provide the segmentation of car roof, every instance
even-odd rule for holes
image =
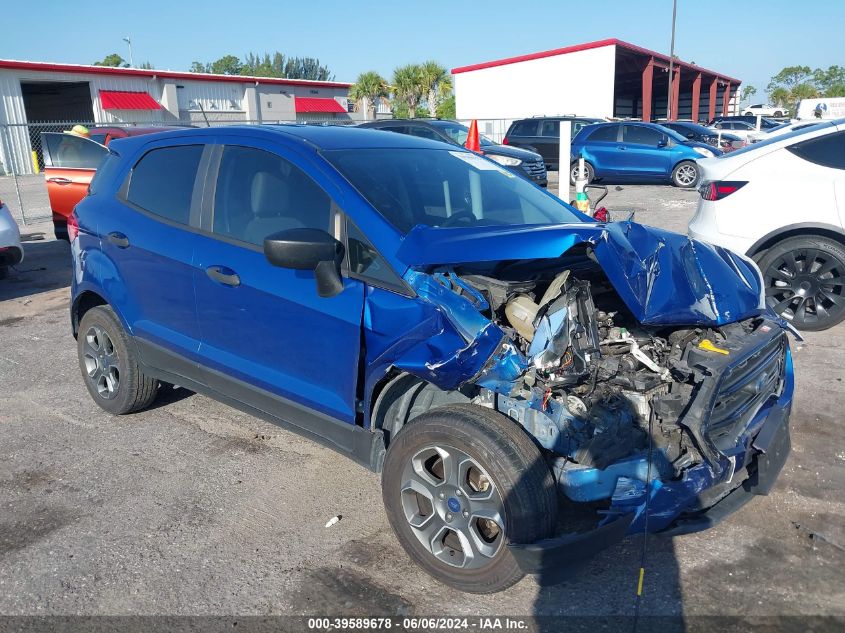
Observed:
[[[117,139],[113,142],[122,150],[134,151],[136,147],[154,140],[171,139],[180,139],[212,135],[224,138],[250,136],[254,138],[271,140],[282,138],[301,145],[305,148],[313,150],[356,149],[366,148],[371,149],[427,148],[434,149],[443,149],[446,143],[375,129],[369,129],[356,126],[327,126],[296,124],[283,124],[281,125],[237,125],[212,128],[188,128],[161,132],[157,134]],[[452,151],[465,151],[450,145]]]

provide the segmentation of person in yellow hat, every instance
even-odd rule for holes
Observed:
[[[90,131],[86,126],[79,124],[73,126],[71,130],[64,131],[65,134],[73,135],[78,136],[85,138],[90,138]]]
[[[85,166],[79,146],[79,142],[71,139],[63,139],[59,146],[57,154],[61,165],[65,167],[83,167]],[[65,130],[63,133],[69,136],[74,136],[87,139],[90,139],[90,131],[86,126],[77,124],[70,130]]]

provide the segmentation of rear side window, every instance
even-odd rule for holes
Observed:
[[[526,120],[515,123],[509,135],[518,136],[536,136],[539,122],[538,120]]]
[[[413,136],[442,142],[443,140],[437,133],[430,129],[423,126],[415,126],[417,125],[408,127],[408,133]]]
[[[191,200],[199,163],[203,150],[203,145],[185,145],[156,149],[152,150],[143,156],[133,169],[126,198],[131,203],[154,214],[177,223],[189,224]]]
[[[45,161],[49,166],[63,168],[97,169],[107,152],[105,147],[89,139],[69,134],[59,133],[44,133],[42,136],[46,147],[45,160],[49,155],[49,161]]]
[[[607,126],[598,127],[590,132],[588,138],[589,141],[617,142],[619,125],[609,125]],[[589,131],[589,127],[585,129]]]
[[[838,132],[814,138],[798,143],[787,148],[791,152],[797,156],[818,165],[841,170],[845,169],[845,132]]]
[[[106,188],[116,174],[121,164],[121,160],[119,156],[113,153],[108,153],[97,170],[89,186],[89,194],[95,194]]]
[[[540,129],[540,136],[546,137],[559,138],[560,134],[560,121],[556,120],[543,120]]]
[[[331,200],[327,193],[301,170],[280,156],[270,152],[250,147],[225,146],[221,160],[216,187],[214,205],[213,233],[258,246],[262,245],[267,236],[280,231],[295,228],[313,228],[327,231],[330,227]]]

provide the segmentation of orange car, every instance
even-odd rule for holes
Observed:
[[[68,240],[67,220],[76,204],[87,195],[88,187],[100,163],[107,152],[106,146],[115,138],[119,138],[164,131],[172,127],[132,127],[105,126],[87,128],[87,137],[79,134],[66,132],[59,133],[45,132],[41,134],[45,176],[52,214],[55,234],[58,239]]]

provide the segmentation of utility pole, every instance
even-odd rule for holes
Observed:
[[[127,36],[123,38],[123,41],[127,43],[128,44],[129,56],[129,65],[130,67],[134,67],[134,63],[132,53],[131,37]],[[673,37],[674,39],[674,34]]]
[[[674,74],[674,57],[675,35],[675,31],[677,4],[677,0],[673,0],[672,24],[671,31],[670,59],[669,66],[669,78],[667,96],[667,112],[666,119],[671,121],[671,109],[673,92]]]

